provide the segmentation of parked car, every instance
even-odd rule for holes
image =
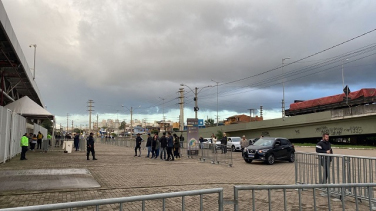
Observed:
[[[204,138],[204,142],[202,142],[202,148],[207,149],[209,148],[210,144],[212,144],[212,138]]]
[[[233,152],[237,150],[241,151],[241,147],[240,143],[241,139],[240,137],[228,137],[227,148],[232,150]]]
[[[258,139],[259,141],[259,138],[255,138],[253,139],[248,139],[249,145],[253,145]]]
[[[287,138],[275,137],[263,137],[258,140],[253,144],[244,149],[243,156],[245,162],[250,163],[254,160],[263,161],[270,165],[274,164],[275,160],[286,160],[290,162],[295,162],[295,151],[294,147],[291,143]]]

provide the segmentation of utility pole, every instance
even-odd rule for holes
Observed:
[[[182,131],[184,130],[184,88],[179,88],[180,95],[179,99],[180,98],[180,108],[179,125],[179,130]]]
[[[90,105],[86,106],[88,107],[89,115],[89,135],[91,131],[91,115],[94,110],[92,108],[95,106],[91,105],[95,102],[93,100],[89,100],[88,103]]]
[[[283,68],[284,66],[284,60],[291,59],[288,57],[284,58],[282,60],[282,67],[283,83],[283,92],[282,107],[282,117],[284,120],[285,116],[285,80]]]
[[[72,121],[72,134],[74,132],[73,119]]]
[[[131,135],[130,137],[132,140],[133,132],[133,121],[132,123],[133,119],[133,108],[132,106],[130,110],[131,116],[131,129],[130,127],[131,131]]]
[[[69,116],[69,113],[67,113],[67,135],[69,131],[68,123],[70,114]]]
[[[195,119],[197,119],[197,113],[199,109],[198,106],[198,87],[195,87],[195,95],[194,99],[195,103],[195,110],[194,108],[195,114]]]
[[[217,90],[217,124],[216,124],[218,128],[218,122],[219,118],[218,113],[218,86],[219,82],[215,81],[212,79],[211,81],[215,82],[217,85],[216,84]]]

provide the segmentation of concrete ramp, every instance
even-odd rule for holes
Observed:
[[[36,190],[67,189],[95,188],[100,187],[98,182],[93,178],[90,172],[86,169],[32,169],[28,170],[10,170],[0,171],[0,192],[7,191],[12,191],[25,190],[29,191]]]

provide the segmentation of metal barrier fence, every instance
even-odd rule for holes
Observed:
[[[365,183],[361,184],[325,184],[303,185],[262,185],[240,186],[234,186],[234,211],[243,210],[311,210],[368,210],[372,210],[375,208],[374,204],[375,200],[371,194],[373,189],[376,185],[373,183]],[[369,189],[368,194],[365,198],[367,203],[361,203],[357,200],[353,200],[346,191],[346,189],[354,189],[355,198],[357,198],[359,193],[355,192],[358,188],[365,189]],[[239,199],[239,191],[247,191],[251,191],[251,193],[242,194],[242,199]],[[340,188],[340,192],[332,191]]]
[[[115,210],[144,210],[148,209],[175,210],[184,210],[187,208],[191,210],[217,210],[222,211],[225,205],[233,205],[235,211],[242,210],[327,210],[371,210],[375,209],[375,200],[371,195],[369,191],[364,203],[353,198],[345,190],[352,189],[356,190],[359,188],[372,190],[376,185],[373,183],[358,183],[356,184],[325,184],[303,185],[264,185],[234,186],[233,199],[228,201],[224,200],[223,188],[218,188],[187,191],[157,194],[116,198],[72,202],[32,206],[0,209],[0,211],[10,211],[17,210],[22,211],[45,210],[67,209],[71,210],[79,208],[94,210],[100,210],[101,208]],[[339,193],[332,191],[335,189],[341,189]],[[216,194],[215,198],[210,194]],[[355,191],[356,198],[358,193]],[[242,191],[241,195],[238,193]]]
[[[95,210],[99,210],[101,205],[114,204],[118,204],[118,206],[112,208],[112,210],[121,210],[125,209],[144,210],[146,209],[146,201],[162,199],[162,204],[161,206],[162,210],[166,210],[166,199],[170,198],[174,198],[181,197],[180,210],[184,211],[187,204],[189,204],[190,207],[192,202],[197,202],[197,200],[191,200],[190,203],[185,202],[187,196],[199,196],[199,206],[197,210],[214,210],[214,207],[211,205],[204,206],[204,195],[211,194],[218,194],[218,200],[216,203],[219,211],[223,211],[223,188],[215,188],[213,189],[209,189],[197,190],[178,192],[167,193],[148,195],[127,197],[106,199],[102,199],[86,201],[70,202],[66,203],[52,204],[23,207],[12,208],[0,209],[2,211],[11,211],[15,210],[20,211],[48,210],[63,209],[68,209],[73,210],[73,208],[95,206]],[[139,208],[135,208],[138,206],[133,205],[127,209],[128,208],[122,204],[127,203],[131,202],[141,202],[141,206]],[[158,209],[156,204],[153,204],[153,210]],[[173,210],[177,210],[176,207],[172,207]],[[168,210],[172,208],[167,207]]]
[[[225,164],[231,167],[233,166],[233,157],[231,149],[227,149],[227,146],[214,144],[202,143],[201,146],[200,153],[200,157],[199,159],[203,162],[209,161],[213,164]]]
[[[26,119],[19,115],[6,108],[0,106],[0,163],[3,163],[10,159],[14,157],[21,152],[20,141],[22,137],[26,131]]]
[[[376,183],[376,158],[370,157],[353,156],[330,154],[324,154],[300,152],[295,152],[295,180],[296,184],[323,184],[327,183],[331,184],[354,183]],[[360,187],[356,189],[348,189],[347,192],[351,194],[352,193],[357,192],[359,198],[366,198],[370,193],[373,198],[374,190],[365,189]],[[339,188],[337,192],[341,191]]]

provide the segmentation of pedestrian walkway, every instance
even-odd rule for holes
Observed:
[[[233,154],[235,166],[231,167],[201,162],[197,159],[188,159],[185,155],[182,159],[171,162],[166,162],[159,159],[153,159],[145,158],[147,151],[143,149],[141,157],[134,157],[134,149],[96,143],[96,156],[99,160],[86,160],[86,152],[73,152],[69,154],[62,151],[51,151],[47,153],[27,152],[27,161],[20,161],[19,156],[4,164],[0,165],[0,187],[5,177],[18,177],[14,174],[8,176],[3,172],[16,170],[55,169],[87,169],[95,180],[99,183],[100,187],[78,189],[67,187],[62,187],[54,189],[22,190],[0,191],[0,208],[36,205],[66,202],[95,199],[99,199],[180,191],[222,187],[225,189],[224,196],[230,200],[233,196],[233,186],[243,184],[294,184],[294,164],[286,162],[278,162],[271,166],[256,162],[248,164],[243,161],[240,152]],[[375,152],[364,150],[369,154]],[[38,177],[37,174],[30,177]],[[71,177],[74,185],[74,177]],[[111,210],[110,204],[107,209]],[[47,181],[49,177],[44,177]]]

